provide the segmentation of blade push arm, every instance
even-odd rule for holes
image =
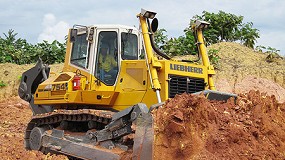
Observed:
[[[202,31],[210,25],[208,22],[196,20],[196,21],[192,26],[192,30],[193,30],[195,34],[193,35],[197,36],[197,43],[200,56],[201,55],[203,63],[203,65],[207,67],[208,71],[208,77],[209,89],[212,90],[216,90],[215,87],[213,79],[213,76],[215,73],[214,69],[212,65],[210,65],[210,62],[208,57],[207,52],[203,35]]]
[[[152,87],[152,89],[154,89],[156,93],[158,101],[158,103],[161,103],[160,93],[161,87],[158,77],[157,69],[161,68],[161,65],[156,58],[153,53],[153,49],[151,45],[150,35],[147,23],[147,18],[154,18],[154,17],[156,13],[148,11],[146,11],[142,9],[142,12],[138,15],[140,22],[141,27],[145,46],[146,54],[146,59],[148,67],[150,72],[150,76]]]

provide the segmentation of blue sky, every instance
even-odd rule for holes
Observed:
[[[214,12],[216,13],[220,10],[238,15],[244,16],[244,22],[253,22],[255,28],[260,29],[260,36],[257,45],[270,46],[280,50],[282,55],[285,55],[285,47],[284,43],[285,31],[285,0],[279,0],[225,0],[151,0],[140,1],[128,0],[121,0],[117,1],[105,0],[83,0],[81,1],[75,0],[0,0],[0,28],[1,36],[10,29],[14,29],[19,34],[18,38],[25,38],[31,43],[41,42],[43,39],[50,40],[56,39],[62,41],[67,33],[67,29],[71,27],[75,24],[91,25],[92,24],[121,24],[133,26],[138,26],[138,21],[135,15],[143,8],[158,12],[157,17],[159,20],[159,26],[166,29],[168,37],[177,37],[183,34],[183,30],[188,26],[190,18],[195,15],[201,15],[202,11]]]

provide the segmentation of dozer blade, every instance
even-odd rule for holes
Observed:
[[[149,113],[143,113],[137,120],[135,136],[134,141],[133,151],[132,158],[134,160],[151,160],[153,156],[153,145],[154,137],[153,122],[153,118],[151,114]]]
[[[195,94],[199,94],[203,93],[207,99],[212,100],[225,101],[232,97],[236,99],[237,95],[235,94],[223,92],[210,90],[204,90],[204,91],[193,93]]]

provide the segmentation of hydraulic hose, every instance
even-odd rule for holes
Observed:
[[[153,49],[157,54],[166,59],[168,60],[172,59],[165,53],[164,53],[157,48],[154,41],[154,36],[153,34],[149,34],[151,45]],[[200,59],[199,53],[198,55],[198,59],[191,61],[193,60],[180,60],[178,61],[185,62],[191,62],[189,63],[198,62]],[[150,26],[149,19],[147,19],[148,26]],[[195,36],[194,36],[196,41],[197,41],[197,37]],[[153,33],[150,31],[150,30],[149,28],[149,32]]]

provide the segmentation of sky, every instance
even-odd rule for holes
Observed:
[[[184,35],[183,31],[189,24],[191,18],[195,15],[201,15],[203,11],[218,13],[220,10],[240,16],[244,16],[244,23],[249,22],[253,22],[253,27],[259,29],[260,37],[255,45],[269,46],[280,50],[281,55],[285,56],[285,47],[284,43],[285,37],[285,0],[193,0],[143,0],[145,1],[123,0],[116,1],[114,0],[61,0],[0,0],[0,36],[3,37],[3,33],[7,33],[9,29],[13,29],[18,34],[18,38],[24,38],[29,42],[34,44],[43,40],[51,41],[55,39],[63,42],[65,36],[70,28],[75,24],[87,25],[98,24],[120,24],[139,27],[139,23],[136,15],[140,12],[141,8],[157,12],[156,16],[159,20],[159,28],[163,28],[167,30],[168,38],[181,36]]]

